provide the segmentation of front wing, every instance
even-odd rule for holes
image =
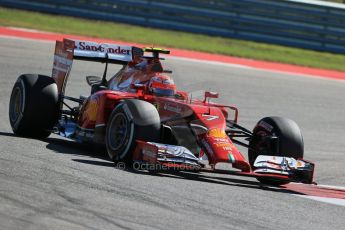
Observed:
[[[182,146],[169,145],[165,144],[150,142],[137,141],[137,146],[133,155],[133,161],[141,165],[146,165],[155,166],[149,168],[164,170],[196,170],[200,171],[234,175],[268,179],[280,181],[305,183],[309,184],[313,183],[314,165],[313,163],[303,160],[297,160],[293,158],[286,157],[268,156],[261,155],[256,158],[253,169],[249,172],[245,172],[230,170],[221,170],[214,167],[208,168],[191,152],[186,148]]]

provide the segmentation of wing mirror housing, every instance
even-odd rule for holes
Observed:
[[[146,85],[141,83],[132,83],[131,86],[131,88],[138,90],[145,90],[146,89]]]
[[[143,96],[144,95],[144,91],[145,93],[147,88],[146,84],[138,83],[132,83],[131,86],[131,88],[137,90],[137,93]]]
[[[206,91],[204,95],[204,102],[203,100],[204,104],[206,102],[208,98],[219,98],[219,93],[217,92]]]

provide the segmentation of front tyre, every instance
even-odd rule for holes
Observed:
[[[139,140],[151,142],[158,142],[160,137],[160,118],[157,110],[153,105],[145,101],[134,99],[128,99],[116,106],[110,116],[106,131],[106,146],[109,157],[115,162],[119,162],[120,161],[125,163],[129,166],[133,162],[132,155],[136,145],[136,140]]]
[[[35,74],[26,74],[19,76],[13,88],[11,95],[9,106],[9,117],[11,126],[14,134],[21,136],[37,138],[45,138],[49,136],[53,127],[56,123],[58,118],[58,91],[57,86],[53,78],[47,76]]]
[[[249,161],[250,165],[254,168],[253,166],[256,159],[259,155],[267,155],[274,156],[291,157],[297,159],[302,159],[304,154],[304,144],[302,135],[300,129],[296,123],[292,120],[286,118],[280,117],[265,117],[259,121],[253,130],[253,137],[249,143],[250,147],[248,151]],[[259,181],[266,184],[275,185],[281,185],[289,182],[276,180],[268,178],[258,178]],[[267,137],[276,137],[278,141],[277,145],[273,145],[269,142]]]

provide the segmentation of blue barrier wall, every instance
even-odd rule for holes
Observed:
[[[324,3],[317,1],[288,0],[170,0],[0,0],[0,5],[3,6],[80,17],[121,22],[145,26],[178,30],[220,36],[250,40],[330,52],[345,54],[345,5],[340,4]]]

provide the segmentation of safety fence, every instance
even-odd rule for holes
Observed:
[[[311,0],[307,1],[297,0],[0,0],[0,6],[10,7],[56,14],[60,14],[93,19],[113,21],[138,25],[177,30],[226,37],[257,41],[323,51],[345,54],[345,5]]]

